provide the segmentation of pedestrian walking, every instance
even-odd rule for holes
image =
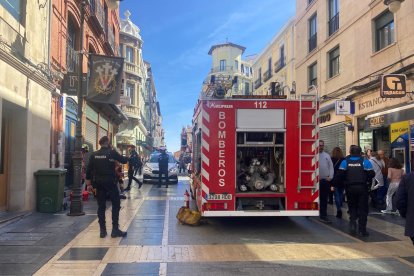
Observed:
[[[163,175],[166,184],[166,188],[168,188],[168,165],[169,157],[166,151],[165,147],[161,147],[160,150],[160,154],[158,158],[159,170],[159,182],[158,187],[161,187],[162,183],[162,181]]]
[[[383,204],[383,200],[382,202],[381,197],[379,194],[379,189],[384,186],[384,181],[382,173],[383,167],[384,166],[379,156],[376,152],[372,152],[371,157],[369,160],[375,173],[375,175],[373,179],[372,178],[371,193],[371,197],[372,203],[375,208],[380,208]]]
[[[393,203],[393,197],[396,192],[398,189],[399,184],[404,173],[402,166],[398,159],[392,158],[390,158],[388,165],[388,179],[389,183],[390,183],[387,191],[386,200],[386,208],[385,210],[381,210],[382,213],[389,214],[394,212],[396,208],[394,207],[396,207]]]
[[[411,238],[414,246],[414,172],[403,176],[401,179],[397,192],[397,208],[401,216],[406,219],[405,231],[405,235]]]
[[[367,149],[366,151],[365,158],[369,160],[372,156],[372,152],[374,152],[370,149]]]
[[[355,144],[350,147],[350,156],[347,156],[341,163],[339,168],[338,175],[344,181],[350,217],[349,230],[352,235],[356,234],[357,228],[359,234],[364,237],[369,236],[368,230],[366,230],[368,211],[368,203],[369,185],[368,185],[375,174],[372,168],[372,164],[361,156],[361,148]]]
[[[137,155],[137,159],[136,163],[137,167],[136,167],[134,172],[134,176],[136,176],[137,172],[139,176],[140,174],[141,176],[142,172],[143,160],[141,156],[139,155]]]
[[[333,178],[334,172],[332,161],[330,155],[324,151],[324,141],[320,139],[319,144],[319,166],[320,184],[319,190],[320,194],[319,198],[320,204],[320,221],[327,223],[331,223],[327,216],[327,206],[330,189],[330,182]]]
[[[180,154],[179,161],[179,172],[180,174],[183,170],[184,174],[186,169],[185,162],[184,154],[183,152]]]
[[[379,207],[383,207],[384,205],[387,192],[389,184],[387,177],[388,177],[388,167],[389,159],[385,154],[384,150],[378,150],[378,157],[380,160],[382,164],[382,170],[381,168],[382,176],[382,180],[383,186],[379,187],[377,193],[377,199],[379,203]]]
[[[119,195],[120,199],[126,199],[126,197],[124,193],[124,175],[122,166],[117,160],[115,163],[115,167],[116,175],[118,182],[118,187]]]
[[[120,202],[117,178],[115,168],[115,160],[123,164],[127,163],[128,159],[120,155],[118,152],[111,148],[108,137],[104,136],[99,141],[100,149],[91,154],[86,174],[88,189],[96,188],[97,191],[98,215],[100,230],[100,237],[103,238],[107,235],[105,218],[106,204],[106,196],[109,195],[112,203],[112,228],[111,237],[124,237],[128,234],[119,229],[119,218]]]
[[[334,174],[331,185],[333,189],[336,208],[337,212],[336,217],[338,218],[342,218],[342,205],[344,197],[344,184],[342,180],[338,175],[338,171],[341,163],[344,159],[344,157],[342,151],[339,147],[335,147],[332,151],[332,155],[331,159],[333,164],[334,170]]]
[[[138,179],[134,176],[134,173],[139,164],[138,159],[138,155],[134,148],[132,148],[130,152],[130,156],[128,162],[128,185],[125,191],[129,191],[131,188],[132,180],[133,180],[138,183],[138,189],[140,189],[141,188],[143,183]]]

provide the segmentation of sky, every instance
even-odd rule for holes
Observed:
[[[163,127],[165,131],[165,139],[168,151],[174,152],[180,150],[180,134],[183,126],[191,125],[193,110],[199,96],[203,81],[207,76],[210,69],[212,60],[208,53],[212,45],[223,43],[227,41],[246,47],[244,57],[254,54],[259,54],[295,13],[295,0],[149,0],[123,0],[120,6],[120,17],[125,19],[124,12],[128,9],[131,13],[130,20],[140,28],[143,41],[143,56],[145,60],[151,63],[157,94],[163,120]]]

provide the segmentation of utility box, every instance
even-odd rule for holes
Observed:
[[[37,187],[36,191],[37,199],[37,212],[50,213],[58,212],[62,210],[63,199],[64,193],[64,188],[66,169],[55,168],[57,169],[47,169],[39,170],[34,174],[36,178]]]

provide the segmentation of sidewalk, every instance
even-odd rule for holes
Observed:
[[[4,212],[0,217],[3,223],[0,224],[0,275],[32,275],[38,270],[62,248],[74,238],[96,219],[96,210],[97,206],[96,202],[93,198],[83,202],[86,216],[74,217],[67,216],[68,210],[53,214],[33,212],[34,213],[26,212],[21,213],[13,212]]]

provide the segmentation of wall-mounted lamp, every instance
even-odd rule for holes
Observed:
[[[390,11],[390,12],[395,13],[400,9],[401,5],[401,3],[405,1],[406,0],[384,0],[384,4],[387,5]]]

